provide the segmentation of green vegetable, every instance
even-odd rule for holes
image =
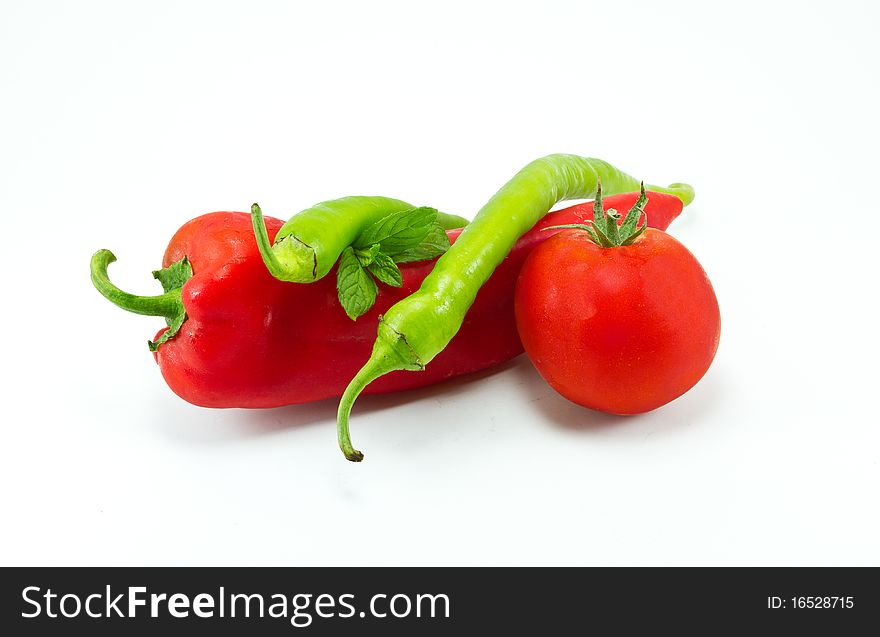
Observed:
[[[339,261],[337,280],[338,298],[347,315],[353,320],[365,313],[371,308],[375,301],[378,291],[377,284],[359,261],[358,257],[350,246],[343,251]]]
[[[418,245],[428,234],[432,227],[438,224],[437,218],[438,210],[428,207],[406,209],[392,213],[380,219],[364,230],[353,243],[353,247],[362,248],[376,244],[381,245],[381,251],[387,254],[393,254]]]
[[[431,259],[445,252],[450,246],[449,240],[446,231],[446,227],[439,227],[435,225],[430,230],[423,241],[415,247],[397,252],[394,256],[395,263],[404,263],[421,261]]]
[[[379,289],[370,274],[378,281],[394,287],[402,287],[402,275],[396,263],[400,254],[412,262],[414,256],[418,256],[425,260],[437,257],[449,248],[448,236],[438,221],[439,212],[432,208],[423,207],[404,210],[390,214],[366,228],[350,247],[345,249],[340,257],[337,275],[337,290],[340,303],[348,316],[353,320],[370,310],[376,299]]]
[[[560,200],[594,197],[600,184],[607,195],[638,190],[641,182],[601,160],[570,155],[551,155],[532,162],[522,169],[489,200],[446,253],[438,260],[433,270],[424,280],[419,290],[391,307],[380,320],[377,339],[369,359],[348,386],[340,402],[337,421],[339,445],[348,460],[361,461],[364,455],[352,446],[349,431],[349,417],[354,402],[363,389],[376,378],[395,370],[420,370],[445,348],[458,331],[480,288],[509,252],[518,238],[527,231]],[[693,200],[694,192],[689,185],[675,183],[666,188],[650,186],[650,190],[678,195],[686,206]]]
[[[402,275],[398,267],[392,257],[380,252],[376,256],[373,262],[367,265],[370,272],[380,281],[388,285],[395,287],[402,287]]]
[[[410,249],[416,249],[420,240],[413,243],[411,239],[423,231],[422,237],[437,232],[433,226],[438,223],[441,229],[459,228],[469,223],[464,218],[439,212],[429,208],[417,208],[403,201],[385,197],[351,196],[317,204],[293,216],[279,231],[272,246],[270,242],[259,206],[252,207],[252,220],[259,250],[268,269],[278,279],[291,282],[308,283],[318,280],[328,273],[346,248],[361,240],[362,244],[354,247],[369,247],[374,243],[380,243],[378,236],[390,244],[382,251],[387,254],[402,242]],[[426,220],[433,215],[433,223],[425,229]],[[368,230],[374,234],[364,236]],[[413,211],[421,211],[416,215],[412,215]],[[402,217],[393,217],[403,213]]]

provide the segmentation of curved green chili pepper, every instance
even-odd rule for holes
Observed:
[[[281,228],[276,236],[274,246],[270,243],[260,209],[252,210],[252,220],[259,250],[267,267],[272,275],[283,281],[306,283],[316,281],[328,273],[345,249],[350,246],[365,229],[391,214],[415,208],[415,206],[397,199],[375,196],[350,196],[317,204],[296,214]],[[461,217],[439,212],[437,220],[444,229],[458,228],[467,225],[468,221]]]
[[[349,432],[349,415],[354,402],[363,389],[376,378],[395,370],[420,370],[445,348],[458,331],[479,290],[506,256],[518,238],[527,231],[560,200],[595,197],[600,183],[604,194],[609,195],[638,190],[641,182],[601,160],[570,155],[556,154],[533,161],[522,169],[489,200],[446,253],[441,256],[418,290],[390,308],[380,320],[377,337],[370,358],[350,383],[341,399],[337,416],[339,445],[348,460],[361,461],[364,455],[352,447]],[[650,186],[649,190],[677,195],[686,206],[694,199],[694,191],[688,184],[674,183],[667,188]]]

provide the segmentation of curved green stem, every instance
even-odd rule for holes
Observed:
[[[365,366],[359,371],[346,388],[339,405],[337,415],[337,436],[339,446],[348,461],[359,462],[363,460],[364,454],[353,447],[350,436],[349,423],[351,410],[356,399],[367,385],[384,374],[400,368],[383,365],[381,360],[375,360],[371,358]]]
[[[288,276],[286,268],[282,265],[277,256],[269,239],[267,230],[260,206],[255,202],[251,208],[252,223],[258,248],[258,249],[269,272],[276,278],[283,280],[288,280]]]
[[[337,434],[339,446],[347,459],[353,462],[363,461],[364,455],[353,447],[350,437],[349,424],[350,414],[354,403],[365,387],[378,378],[392,371],[405,370],[415,371],[424,369],[424,365],[419,360],[403,336],[380,321],[378,338],[375,343],[370,357],[348,385],[340,401],[337,414]]]
[[[161,295],[151,296],[134,295],[121,290],[110,281],[107,271],[110,263],[116,261],[116,257],[108,250],[100,250],[92,256],[90,267],[91,280],[96,289],[107,299],[124,310],[143,315],[164,317],[168,326],[155,341],[147,341],[150,351],[156,352],[159,346],[175,336],[188,318],[182,299],[182,288],[193,274],[191,265],[185,256],[178,261],[165,268],[153,272],[153,276],[160,281],[165,292]]]
[[[172,290],[160,295],[150,296],[135,295],[121,290],[110,281],[108,274],[108,266],[117,260],[114,254],[109,250],[103,249],[95,253],[91,259],[90,268],[91,280],[96,289],[107,299],[119,307],[130,312],[150,316],[160,316],[170,319],[178,315],[182,309],[181,293],[180,289]]]

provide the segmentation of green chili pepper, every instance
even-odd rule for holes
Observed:
[[[391,198],[374,196],[352,196],[320,203],[296,214],[281,228],[276,236],[274,245],[270,244],[262,214],[258,207],[252,210],[252,220],[259,250],[268,269],[273,276],[284,281],[306,283],[316,281],[328,273],[345,249],[355,242],[364,230],[391,214],[411,210],[417,207],[403,201]],[[458,228],[466,225],[468,221],[461,217],[437,212],[437,222],[445,229]]]
[[[510,251],[518,238],[527,231],[558,202],[563,200],[594,197],[599,187],[607,195],[638,190],[641,182],[601,160],[570,155],[555,154],[530,162],[494,195],[436,264],[417,291],[390,308],[380,320],[377,337],[370,358],[350,383],[341,399],[337,417],[339,445],[348,460],[361,461],[364,455],[352,447],[349,431],[349,417],[354,402],[363,389],[376,378],[395,370],[420,370],[445,348],[458,331],[479,290]],[[694,191],[688,184],[674,183],[667,188],[650,186],[649,190],[677,195],[686,206],[694,199]]]

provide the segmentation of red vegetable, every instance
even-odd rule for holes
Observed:
[[[701,265],[681,243],[663,231],[631,225],[618,231],[613,212],[607,219],[614,229],[599,222],[586,228],[561,231],[531,252],[521,271],[516,290],[515,309],[517,324],[525,350],[544,379],[563,396],[580,405],[615,414],[634,414],[656,409],[683,394],[700,380],[712,362],[719,341],[720,317],[715,293]],[[618,234],[617,245],[602,247],[590,237],[603,229],[609,230],[598,239],[615,243],[609,235]],[[649,222],[655,214],[655,194],[651,193],[646,215]],[[637,235],[630,245],[624,245],[631,237],[630,232]]]
[[[319,400],[340,395],[370,353],[379,314],[416,290],[433,265],[433,261],[401,264],[403,287],[395,288],[382,284],[374,307],[354,323],[339,306],[334,274],[309,284],[284,283],[269,275],[255,244],[250,215],[238,212],[215,212],[198,217],[183,225],[171,240],[162,263],[167,270],[186,257],[193,271],[179,291],[186,319],[172,338],[158,345],[155,355],[165,380],[174,392],[193,404],[209,407],[271,407]],[[366,393],[384,393],[423,386],[496,365],[523,352],[514,319],[513,298],[516,278],[528,251],[554,233],[540,228],[591,219],[592,213],[589,203],[552,213],[522,238],[480,292],[460,331],[446,349],[421,373],[392,372],[370,385]],[[133,296],[121,292],[106,279],[106,265],[114,258],[104,250],[106,259],[96,278],[93,259],[93,280],[100,291],[118,306],[141,313],[158,314],[158,310],[145,311]],[[682,211],[681,201],[672,195],[656,195],[657,214],[651,223],[664,227]],[[282,225],[282,220],[266,218],[270,241]],[[608,198],[623,207],[636,199],[635,193]],[[450,241],[454,241],[461,230],[450,230]]]

